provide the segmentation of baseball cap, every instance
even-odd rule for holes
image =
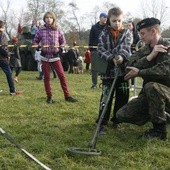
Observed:
[[[100,13],[100,17],[105,17],[106,19],[107,15],[106,13],[105,13]]]

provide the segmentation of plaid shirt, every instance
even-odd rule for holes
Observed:
[[[39,44],[43,46],[49,46],[50,47],[43,47],[41,55],[42,55],[42,60],[52,62],[60,59],[58,54],[59,50],[59,46],[62,47],[64,47],[66,42],[64,34],[61,30],[57,28],[58,29],[53,29],[45,25],[39,30],[38,30],[33,41],[33,44]]]
[[[123,63],[118,67],[120,67],[119,76],[123,76],[125,73],[125,64],[128,60],[131,54],[131,46],[133,39],[132,33],[127,29],[125,29],[120,32],[116,43],[114,43],[114,38],[112,34],[110,32],[108,27],[106,27],[101,33],[99,38],[98,49],[97,48],[99,56],[108,62],[108,66],[107,70],[105,74],[101,74],[101,79],[111,79],[115,77],[115,67],[113,62],[113,58],[114,58],[118,55],[122,56],[123,58]]]

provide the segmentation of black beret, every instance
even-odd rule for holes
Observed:
[[[160,25],[161,24],[160,20],[159,20],[156,18],[155,18],[151,17],[153,18],[148,18],[144,19],[137,23],[136,28],[139,32],[141,29],[153,26],[157,24]]]

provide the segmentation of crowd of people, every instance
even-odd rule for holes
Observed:
[[[100,75],[102,83],[102,89],[99,104],[99,111],[96,123],[98,123],[104,110],[106,111],[100,125],[99,134],[106,133],[109,122],[111,120],[113,128],[118,128],[120,124],[125,122],[139,125],[143,125],[148,122],[152,123],[153,127],[140,136],[147,139],[156,138],[163,140],[167,140],[167,128],[168,120],[167,113],[170,112],[170,58],[170,42],[162,38],[160,28],[161,22],[156,18],[146,18],[138,22],[136,27],[132,21],[128,21],[126,28],[123,23],[123,12],[118,6],[110,9],[107,14],[102,12],[99,16],[99,21],[91,27],[89,37],[89,46],[86,50],[83,57],[80,54],[75,41],[72,46],[66,53],[65,49],[66,41],[64,33],[58,26],[56,15],[52,12],[46,12],[43,17],[44,24],[38,28],[34,21],[31,26],[32,32],[32,43],[37,46],[35,53],[35,59],[37,62],[37,67],[39,74],[37,78],[44,81],[45,92],[47,97],[46,102],[50,104],[54,103],[50,81],[50,72],[53,71],[54,77],[59,79],[65,100],[69,102],[78,102],[78,100],[71,96],[61,60],[61,55],[65,53],[68,59],[69,67],[68,73],[83,73],[83,61],[86,65],[84,70],[88,71],[91,63],[91,75],[92,83],[91,88],[95,90],[98,86],[98,76]],[[0,44],[4,44],[0,48],[0,66],[6,75],[9,87],[10,95],[22,94],[24,91],[17,91],[14,85],[14,81],[18,82],[18,76],[21,71],[20,51],[17,38],[13,37],[12,42],[15,46],[11,52],[11,59],[9,63],[9,52],[7,47],[8,43],[4,31],[4,22],[0,21]],[[132,80],[132,85],[134,85],[133,79],[140,76],[143,80],[143,87],[137,98],[133,99],[129,102],[129,80]],[[136,51],[135,47],[139,40],[144,41],[144,46]],[[110,119],[110,114],[112,111],[113,99],[114,97],[114,105],[112,118]],[[113,91],[111,89],[111,84],[116,81]],[[12,76],[12,71],[15,67],[15,77]]]

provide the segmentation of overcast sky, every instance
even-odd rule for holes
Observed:
[[[110,2],[118,5],[125,13],[128,12],[135,13],[137,8],[138,9],[141,5],[141,2],[144,1],[148,2],[147,1],[149,0],[73,0],[78,6],[80,10],[81,11],[85,13],[89,11],[93,11],[91,10],[97,5],[103,4],[105,2]],[[28,0],[11,0],[12,6],[18,9],[19,9],[25,5],[26,5]],[[164,0],[166,5],[166,6],[170,8],[170,0]],[[72,2],[72,0],[60,0],[66,4],[69,4],[67,3]],[[2,4],[7,2],[6,1],[6,0],[0,0]]]
[[[79,9],[81,16],[82,14],[86,15],[90,12],[92,12],[93,8],[97,5],[101,6],[104,2],[108,2],[113,3],[120,7],[124,12],[125,14],[128,12],[129,12],[135,17],[139,17],[141,11],[139,10],[142,2],[148,2],[148,0],[62,0],[60,1],[64,2],[66,6],[67,5],[72,1],[76,3]],[[26,7],[27,3],[28,0],[10,0],[11,2],[11,7],[15,9],[16,11],[16,9],[20,10],[22,8]],[[164,1],[167,7],[167,9],[170,15],[170,1],[170,0],[154,0],[159,2]],[[7,0],[0,0],[1,4],[6,4]],[[169,14],[168,22],[165,22],[167,23],[165,24],[170,26],[170,16]],[[108,11],[103,11],[106,12]]]
[[[132,12],[140,6],[141,1],[149,1],[147,0],[74,0],[74,1],[78,6],[81,11],[86,11],[84,12],[91,11],[95,5],[99,5],[107,1],[108,2],[114,3],[118,5],[119,7],[123,9],[124,12]],[[18,9],[19,9],[25,5],[26,5],[28,0],[10,0],[13,7],[14,7]],[[164,0],[166,5],[169,7],[170,7],[170,0]],[[67,3],[72,2],[72,0],[61,0],[62,2]],[[0,1],[2,4],[6,3],[7,0],[0,0]]]

